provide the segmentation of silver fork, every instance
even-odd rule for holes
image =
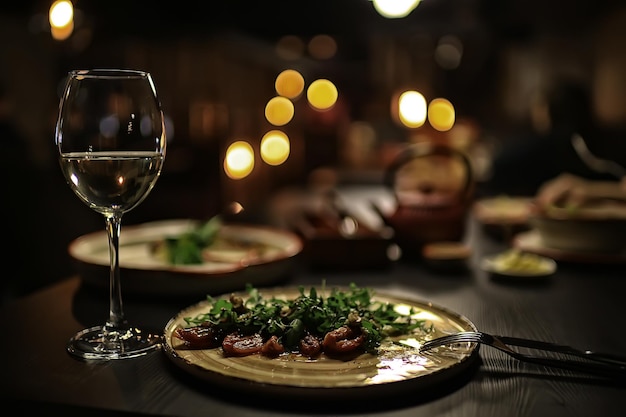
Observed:
[[[493,347],[521,361],[600,376],[620,379],[626,381],[626,357],[595,352],[587,350],[581,350],[568,346],[533,340],[506,336],[496,336],[481,332],[461,332],[430,340],[420,346],[420,352],[424,352],[440,346],[464,343],[479,343]],[[510,346],[517,346],[569,355],[578,359],[566,359],[554,357],[546,357],[523,353],[514,350]],[[586,359],[588,362],[581,361]]]

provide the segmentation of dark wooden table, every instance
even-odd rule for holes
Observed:
[[[1,392],[4,399],[25,411],[61,412],[65,415],[103,415],[217,416],[336,415],[341,413],[383,416],[590,416],[624,416],[626,387],[565,371],[541,368],[517,362],[489,347],[481,347],[479,361],[467,371],[445,383],[424,391],[372,401],[368,399],[329,404],[323,400],[294,402],[280,396],[260,398],[227,391],[194,378],[173,365],[163,352],[157,351],[143,357],[106,363],[88,363],[73,359],[65,351],[66,340],[82,327],[105,321],[109,297],[103,291],[85,288],[78,277],[73,277],[5,306],[0,319],[3,336],[2,350],[3,372]],[[329,285],[356,283],[433,301],[467,317],[483,330],[492,333],[539,339],[626,355],[626,273],[624,265],[559,264],[557,273],[545,281],[522,285],[494,280],[477,267],[480,257],[504,249],[504,244],[485,235],[481,228],[471,224],[468,241],[474,250],[469,272],[460,274],[435,273],[419,263],[399,262],[387,269],[352,272],[312,272],[305,268],[299,269],[287,284],[319,284],[323,278]],[[135,296],[124,297],[126,314],[131,321],[159,328],[183,308],[204,298],[200,293],[196,299],[186,300],[147,299]]]

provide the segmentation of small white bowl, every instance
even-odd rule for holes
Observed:
[[[545,278],[555,273],[557,269],[557,264],[553,259],[538,255],[525,252],[515,249],[511,249],[501,253],[483,258],[481,264],[481,268],[489,273],[504,277],[519,278]]]

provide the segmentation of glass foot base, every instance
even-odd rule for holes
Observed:
[[[144,355],[152,351],[160,349],[162,340],[161,335],[142,331],[141,329],[133,328],[118,330],[110,330],[105,328],[105,326],[95,326],[81,331],[74,335],[68,342],[66,348],[69,353],[74,356],[82,359],[93,360],[106,360],[131,358]]]

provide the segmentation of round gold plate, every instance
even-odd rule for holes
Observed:
[[[476,331],[476,326],[466,318],[452,311],[425,301],[414,300],[381,293],[375,290],[374,295],[375,300],[394,304],[400,312],[413,308],[415,317],[426,320],[427,326],[432,325],[432,331],[420,333],[383,341],[378,355],[364,354],[350,360],[338,360],[323,356],[317,359],[310,359],[293,353],[273,358],[256,355],[244,357],[225,357],[221,348],[197,350],[187,349],[174,333],[177,328],[186,326],[184,318],[206,313],[210,307],[209,301],[204,301],[184,309],[169,321],[164,330],[164,352],[175,364],[190,374],[220,386],[235,389],[252,389],[255,393],[264,392],[306,394],[331,396],[340,398],[352,394],[362,395],[365,391],[382,394],[403,389],[419,389],[453,376],[467,368],[477,356],[478,344],[466,343],[452,347],[446,346],[420,354],[419,347],[421,342],[446,334],[464,331]],[[292,299],[299,295],[298,288],[279,288],[259,290],[265,299],[275,296],[284,299]],[[322,289],[316,288],[318,294],[325,295]],[[247,294],[239,293],[246,299]]]

